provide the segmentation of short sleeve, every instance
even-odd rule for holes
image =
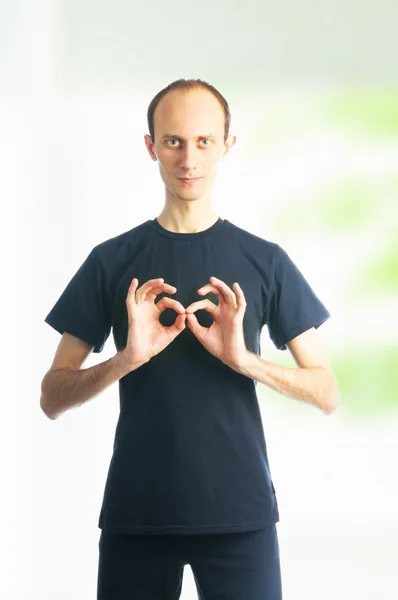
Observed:
[[[94,248],[90,253],[69,282],[59,298],[44,320],[48,324],[61,334],[66,332],[85,341],[94,346],[93,352],[98,353],[102,351],[111,329],[111,320],[107,301],[103,267],[97,254],[97,250]]]
[[[287,350],[286,343],[307,330],[313,327],[317,328],[328,319],[331,315],[325,306],[317,296],[301,272],[284,249],[277,244],[274,259],[274,271],[273,286],[265,317],[270,337],[277,349],[282,350]]]

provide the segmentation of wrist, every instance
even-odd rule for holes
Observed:
[[[132,361],[127,355],[124,350],[120,350],[113,356],[114,362],[116,368],[120,374],[119,378],[123,377],[132,371],[136,370],[138,368],[143,364],[145,364],[145,361],[137,362]]]
[[[251,373],[254,362],[258,358],[256,354],[246,349],[246,352],[239,362],[235,368],[239,373],[246,376],[251,377],[250,373]]]

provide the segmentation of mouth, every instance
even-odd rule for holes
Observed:
[[[203,177],[200,177],[196,178],[178,178],[181,182],[185,184],[192,185],[201,180],[202,178]]]

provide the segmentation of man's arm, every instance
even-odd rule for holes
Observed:
[[[340,393],[337,379],[331,367],[325,350],[321,342],[318,331],[313,327],[296,337],[286,344],[299,368],[288,368],[266,360],[248,350],[239,366],[232,367],[237,371],[257,381],[264,383],[276,391],[317,406],[327,414],[331,414],[338,406],[340,399]]]
[[[119,351],[116,355],[106,361],[86,369],[73,368],[67,367],[50,369],[44,377],[41,386],[40,406],[48,418],[54,420],[63,412],[75,406],[79,406],[89,399],[97,395],[113,383],[139,367],[142,363],[133,366],[126,361],[123,351]]]
[[[251,356],[248,356],[247,362],[240,367],[237,371],[257,381],[264,383],[275,390],[281,393],[317,406],[327,414],[331,414],[337,407],[339,400],[339,394],[337,380],[332,370],[328,367],[288,368],[266,360],[255,354],[248,351]]]

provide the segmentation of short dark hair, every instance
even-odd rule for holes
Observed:
[[[211,92],[217,99],[220,103],[223,109],[225,117],[224,136],[224,142],[225,144],[229,133],[231,117],[228,102],[217,89],[206,81],[199,79],[180,79],[171,83],[157,93],[150,103],[147,112],[147,121],[152,143],[155,143],[154,126],[154,111],[161,98],[174,89],[187,90],[204,88]]]

